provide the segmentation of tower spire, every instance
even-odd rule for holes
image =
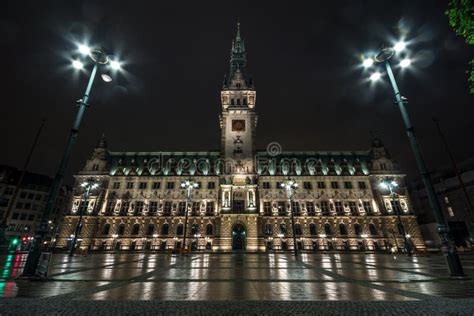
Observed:
[[[237,29],[236,40],[240,40],[240,23],[239,18],[237,24]]]
[[[241,74],[245,72],[246,60],[246,54],[244,42],[241,37],[240,32],[240,22],[237,22],[237,30],[235,39],[232,43],[232,47],[230,57],[230,73],[229,80],[232,80],[236,71],[240,70]]]

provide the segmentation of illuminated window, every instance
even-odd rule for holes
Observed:
[[[450,206],[447,208],[448,212],[448,213],[450,217],[454,217],[454,213],[452,207]]]

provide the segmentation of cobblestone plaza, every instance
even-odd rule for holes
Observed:
[[[4,268],[2,275],[0,309],[0,314],[85,314],[93,309],[96,313],[115,314],[119,313],[136,314],[150,313],[205,314],[252,314],[289,313],[362,314],[366,313],[393,314],[461,314],[472,315],[474,308],[474,280],[457,280],[448,278],[444,260],[441,256],[419,257],[396,256],[381,254],[302,254],[299,260],[286,253],[262,254],[246,254],[198,253],[187,256],[175,256],[163,254],[133,253],[94,253],[85,257],[77,256],[71,258],[64,254],[54,254],[50,274],[51,280],[46,282],[35,282],[15,279],[21,272],[26,258],[21,254],[2,256],[1,263]],[[474,272],[474,255],[462,255],[465,271],[471,276]]]

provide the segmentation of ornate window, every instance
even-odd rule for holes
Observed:
[[[340,234],[345,236],[346,235],[348,234],[347,229],[345,224],[341,223],[339,225]]]
[[[324,226],[325,234],[328,236],[332,235],[332,231],[331,227],[329,223],[326,223]]]
[[[357,205],[355,201],[350,201],[349,204],[350,211],[353,216],[355,216],[359,215],[359,213]]]
[[[137,235],[139,234],[140,226],[139,224],[134,224],[133,226],[131,235]]]
[[[361,234],[361,229],[360,225],[356,223],[353,227],[354,227],[354,232],[356,236],[360,236]]]
[[[267,236],[271,236],[273,233],[273,229],[272,225],[267,223],[266,225],[265,223],[264,230],[264,234]]]
[[[155,225],[153,224],[149,224],[147,230],[147,235],[151,236],[152,235],[154,234],[155,230]]]
[[[155,215],[157,213],[158,207],[158,202],[156,201],[151,201],[149,204],[149,210],[148,214],[151,215]]]
[[[312,236],[316,236],[317,234],[317,227],[315,223],[311,223],[309,226],[310,230],[310,235]]]
[[[166,224],[163,224],[161,231],[161,235],[165,236],[169,234],[169,224],[165,223]]]
[[[209,224],[206,225],[206,235],[208,236],[213,235],[213,225],[209,223]]]
[[[108,224],[105,224],[103,228],[102,235],[108,235],[110,230],[110,224],[106,223]]]
[[[372,223],[370,223],[369,226],[369,231],[371,235],[377,235],[377,231],[376,226]]]
[[[199,233],[199,225],[197,224],[192,224],[191,229],[191,235],[195,235]]]
[[[183,235],[184,229],[183,224],[179,224],[177,225],[176,234],[179,235]]]
[[[295,224],[294,227],[294,232],[296,236],[301,236],[302,234],[301,225],[299,224]]]
[[[125,231],[125,224],[122,223],[118,225],[117,232],[118,235],[123,235]]]
[[[287,233],[287,227],[285,223],[281,223],[280,226],[280,233],[284,235],[288,234]]]
[[[314,216],[315,214],[315,210],[314,203],[312,202],[306,202],[306,206],[307,214],[310,216]]]
[[[271,216],[272,214],[272,209],[271,202],[267,201],[265,201],[263,207],[264,211],[264,215],[267,216]]]
[[[337,201],[333,204],[335,205],[336,213],[336,214],[340,216],[344,215],[344,208],[342,202],[338,201]]]
[[[368,201],[364,201],[363,204],[364,209],[367,215],[368,215],[372,214],[373,210],[372,212],[372,207],[370,202]]]

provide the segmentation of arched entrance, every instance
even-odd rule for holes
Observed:
[[[246,232],[245,227],[241,224],[237,224],[233,226],[232,233],[232,250],[237,251],[241,251],[246,249]]]

